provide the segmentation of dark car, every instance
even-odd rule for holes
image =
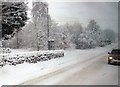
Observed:
[[[110,52],[108,52],[109,56],[108,57],[108,64],[120,64],[120,49],[114,49]]]

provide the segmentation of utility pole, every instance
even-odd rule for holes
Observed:
[[[50,43],[49,38],[50,40],[49,35],[49,14],[48,5],[47,8],[47,32],[48,44],[48,50],[50,50]]]
[[[37,28],[37,23],[36,25],[37,21],[36,19],[34,22],[34,23],[36,34],[36,47],[38,52],[39,50],[39,46],[38,42],[39,44],[39,38],[38,40],[39,36],[38,34],[39,30]]]

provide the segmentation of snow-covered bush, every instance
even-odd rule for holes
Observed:
[[[9,48],[3,48],[3,53],[11,53],[11,49]]]
[[[60,50],[55,50],[57,51],[36,51],[24,53],[20,53],[12,54],[13,53],[5,54],[1,54],[0,57],[0,66],[2,66],[2,67],[6,65],[14,65],[21,64],[26,62],[27,63],[36,63],[40,61],[48,61],[48,60],[57,58],[65,56],[64,55],[64,51]]]
[[[11,53],[11,49],[9,48],[0,48],[0,53]]]
[[[96,43],[91,37],[87,36],[88,35],[83,33],[79,35],[79,37],[76,42],[76,48],[79,49],[83,49],[94,48]]]

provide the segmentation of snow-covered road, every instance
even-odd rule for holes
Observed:
[[[118,85],[118,66],[110,65],[107,64],[107,55],[105,53],[101,53],[98,55],[94,55],[93,57],[95,58],[88,58],[85,60],[81,61],[77,60],[79,61],[73,64],[60,69],[54,72],[50,73],[49,74],[38,77],[29,81],[27,81],[20,84],[25,85],[47,85],[45,84],[50,85]]]
[[[117,85],[118,83],[118,68],[117,66],[109,65],[105,62],[106,60],[105,61],[106,56],[103,56],[99,57],[99,59],[95,59],[82,62],[83,63],[79,62],[74,65],[72,65],[68,67],[63,68],[59,70],[43,76],[37,78],[30,81],[28,81],[24,83],[21,84],[24,85],[22,84],[27,85],[31,85],[29,84],[36,85],[47,85],[45,84],[52,85]]]
[[[0,68],[0,83],[1,81],[0,85],[25,85],[23,84],[30,85],[52,85],[93,85],[117,85],[118,83],[118,66],[110,65],[107,64],[107,56],[108,51],[116,47],[118,45],[113,45],[115,44],[108,46],[102,48],[102,47],[97,48],[93,49],[79,50],[69,50],[65,51],[65,56],[61,58],[49,60],[50,61],[41,62],[34,64],[22,64],[15,66],[6,66],[2,68]]]

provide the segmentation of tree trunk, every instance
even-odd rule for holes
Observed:
[[[4,48],[3,51],[3,53],[5,53],[6,47],[6,40],[1,40],[2,48]]]
[[[37,51],[41,50],[38,48],[40,48],[39,45],[39,36],[37,32]]]
[[[19,40],[18,35],[18,31],[16,31],[16,47],[18,50],[19,46]]]

